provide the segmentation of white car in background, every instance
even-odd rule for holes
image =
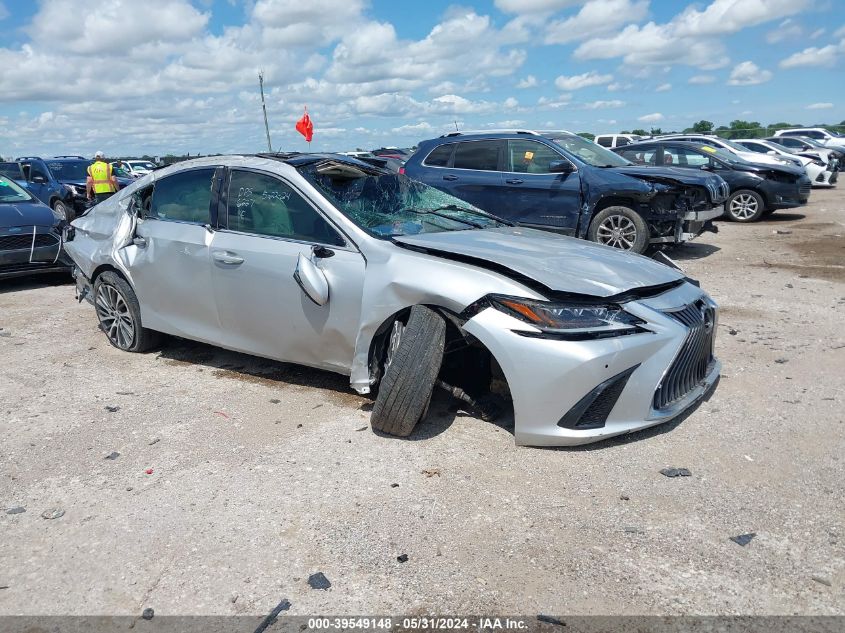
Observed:
[[[129,160],[125,161],[122,161],[122,167],[131,173],[132,177],[139,178],[155,170],[157,166],[153,162],[145,160]]]
[[[635,143],[649,137],[633,134],[601,134],[594,137],[594,142],[599,145],[606,148],[612,148],[619,147]]]
[[[774,156],[795,157],[801,160],[813,186],[823,187],[834,186],[837,180],[837,172],[829,169],[826,162],[818,156],[810,156],[792,153],[782,146],[760,139],[735,139],[734,142],[746,148],[752,152]]]
[[[661,140],[672,140],[687,141],[699,143],[705,143],[714,147],[721,148],[738,156],[744,160],[754,163],[776,165],[781,166],[785,164],[790,164],[799,167],[804,167],[803,162],[797,157],[792,156],[788,157],[773,156],[766,154],[761,154],[751,151],[735,142],[714,135],[694,134],[671,134],[658,137]]]
[[[817,127],[819,128],[794,128],[777,130],[773,133],[775,137],[788,136],[810,138],[828,147],[841,151],[845,151],[845,135],[830,131],[825,128]]]

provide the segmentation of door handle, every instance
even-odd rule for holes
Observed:
[[[453,175],[449,174],[450,175],[445,175],[443,176],[443,180],[450,181],[454,181],[458,179],[458,176]]]
[[[521,184],[525,181],[521,179],[507,179],[505,182],[508,184]]]
[[[135,236],[133,240],[133,244],[140,248],[145,248],[147,245],[147,240],[144,238],[139,236]]]
[[[233,253],[226,251],[218,251],[213,253],[213,259],[217,262],[228,265],[238,265],[244,263],[244,258],[241,257]]]

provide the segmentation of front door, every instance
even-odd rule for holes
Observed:
[[[502,202],[499,198],[502,179],[499,169],[503,140],[479,140],[457,142],[450,167],[425,170],[429,173],[425,182],[492,214],[499,215]]]
[[[146,197],[138,202],[141,209],[135,232],[135,240],[121,250],[120,255],[130,273],[132,283],[139,300],[144,326],[171,334],[216,344],[219,330],[211,278],[209,249],[212,237],[210,212],[216,184],[215,169],[211,167],[183,171],[156,181],[151,192],[143,191]]]
[[[276,175],[255,170],[235,169],[230,172],[227,195],[226,219],[221,216],[221,230],[215,233],[211,246],[211,265],[215,295],[221,328],[221,343],[226,347],[269,358],[324,368],[346,373],[350,368],[359,327],[365,265],[363,256],[300,192]],[[325,305],[317,305],[303,292],[294,277],[300,254],[312,259],[328,280],[329,300]]]
[[[519,139],[507,141],[502,191],[500,197],[503,206],[500,215],[519,224],[557,231],[573,235],[578,225],[581,193],[579,172],[563,173],[550,173],[550,162],[568,159],[551,148],[536,141]]]

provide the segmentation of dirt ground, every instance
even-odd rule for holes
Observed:
[[[354,394],[342,376],[260,360],[191,343],[171,341],[159,351],[137,356],[113,349],[98,330],[92,306],[74,302],[73,289],[63,278],[0,281],[0,614],[138,614],[147,606],[166,614],[266,614],[285,597],[292,603],[290,614],[482,613],[651,614],[845,614],[845,512],[841,494],[845,464],[845,191],[816,191],[808,206],[753,225],[728,224],[671,254],[721,305],[718,351],[725,369],[716,393],[682,421],[588,447],[555,450],[515,447],[507,419],[495,424],[475,419],[441,396],[409,441],[377,436],[368,429],[369,401]],[[319,570],[332,582],[329,590],[310,589],[306,579]],[[688,467],[691,477],[667,478],[658,472],[666,466]],[[729,538],[752,533],[757,535],[744,547]],[[58,519],[41,517],[53,508],[65,512]]]

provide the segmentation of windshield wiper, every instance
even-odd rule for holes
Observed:
[[[515,224],[500,217],[487,212],[475,209],[462,207],[452,204],[434,208],[435,211],[446,210],[450,210],[468,213],[469,214],[488,219],[492,219],[508,226],[512,226]]]
[[[400,213],[408,212],[421,215],[432,215],[462,223],[479,229],[486,228],[482,225],[463,218],[455,217],[451,215],[439,212],[442,210],[452,210],[448,207],[442,207],[434,209],[417,209],[409,207],[401,210]]]

